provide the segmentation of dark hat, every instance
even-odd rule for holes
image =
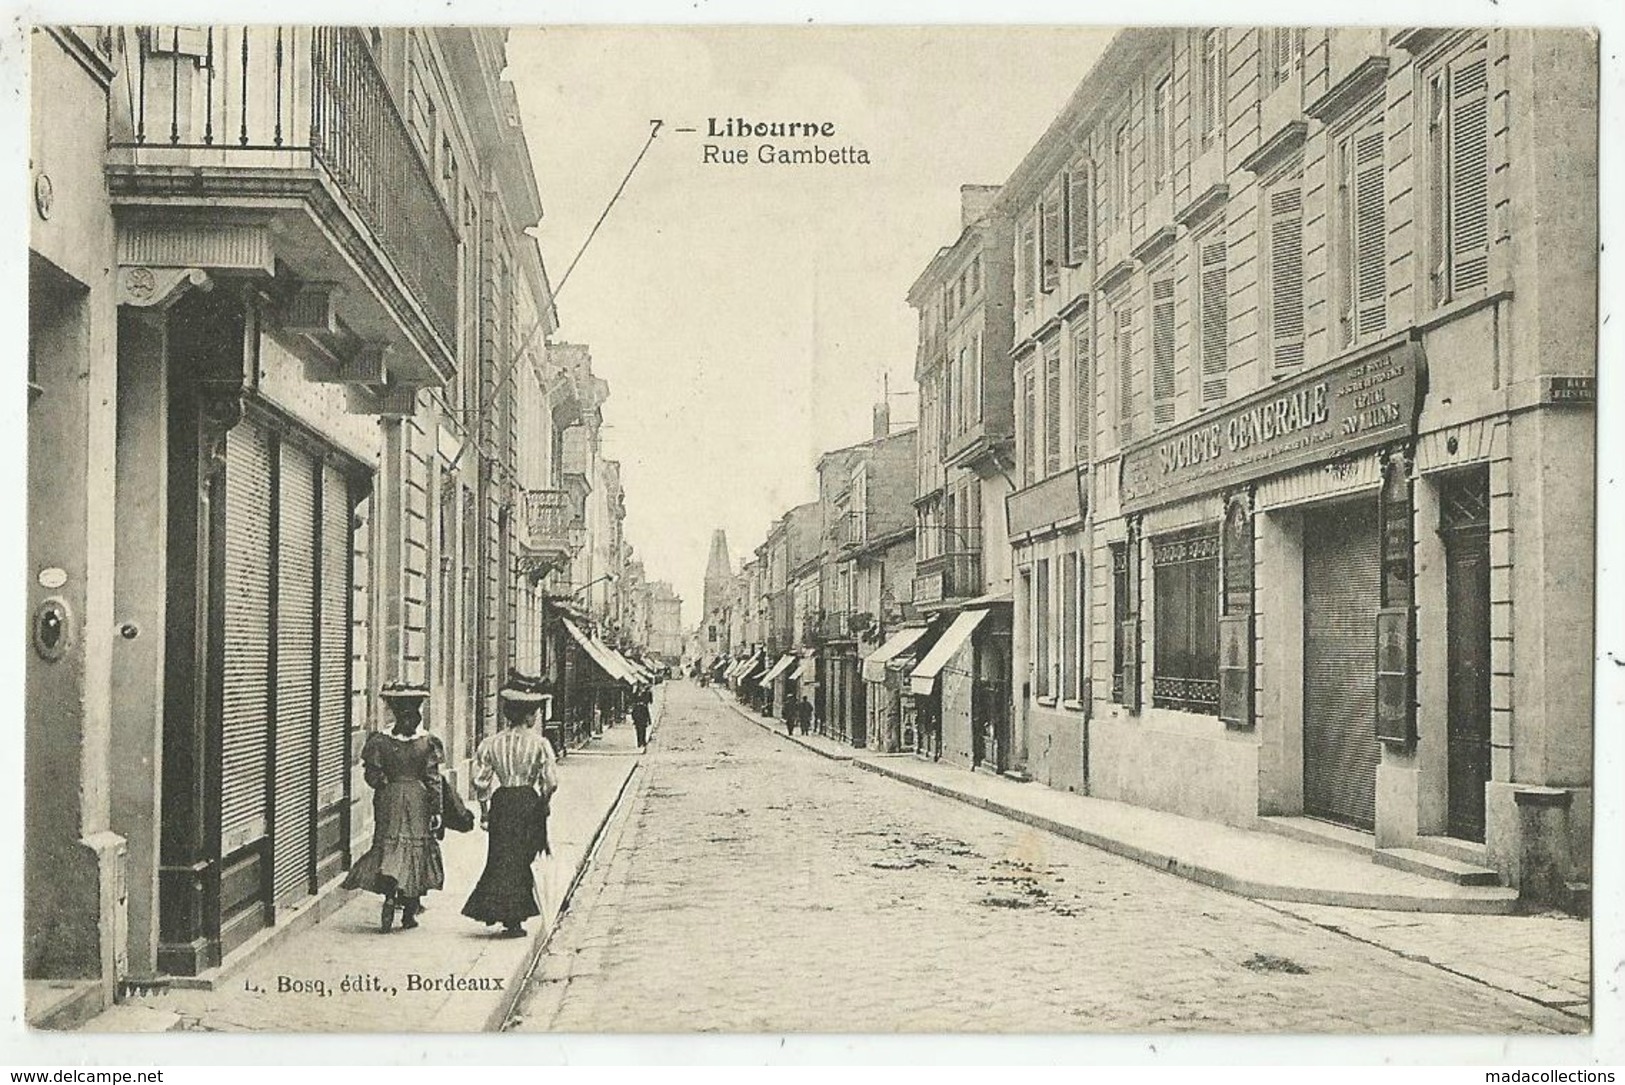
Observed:
[[[498,696],[505,701],[520,704],[541,704],[551,696],[549,685],[544,679],[524,674],[514,669],[510,669],[506,680]]]
[[[424,685],[400,681],[385,683],[380,689],[379,695],[382,699],[407,701],[414,700],[426,700],[430,694],[428,687]]]

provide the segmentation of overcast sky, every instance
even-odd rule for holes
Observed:
[[[821,451],[866,439],[886,374],[893,392],[911,393],[916,324],[906,291],[937,250],[959,235],[959,185],[1001,183],[1045,129],[1110,36],[1097,28],[655,28],[597,27],[514,30],[508,53],[544,206],[541,247],[555,285],[659,117],[666,125],[559,297],[560,339],[587,344],[612,391],[605,408],[605,455],[621,460],[627,495],[627,532],[654,579],[670,579],[684,598],[684,624],[696,622],[711,531],[726,529],[736,569],[780,513],[815,496],[814,462]],[[829,149],[864,148],[871,165],[729,166],[702,162],[705,142],[754,152],[762,140],[706,140],[708,118],[832,121],[836,135],[812,141]],[[913,394],[892,396],[893,420],[913,420],[917,406]]]

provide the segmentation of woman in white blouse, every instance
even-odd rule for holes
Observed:
[[[558,784],[556,756],[549,741],[533,725],[537,710],[550,699],[537,680],[513,673],[499,695],[505,727],[482,741],[474,760],[472,787],[482,811],[482,825],[488,832],[488,854],[483,872],[461,913],[488,925],[503,924],[503,936],[522,937],[524,921],[541,913],[532,865],[537,854],[550,854],[547,832],[549,801]]]

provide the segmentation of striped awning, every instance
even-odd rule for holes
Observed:
[[[630,683],[630,680],[620,664],[618,656],[600,641],[586,634],[567,617],[563,622],[565,629],[600,670],[612,680]]]
[[[758,680],[758,684],[765,685],[771,682],[790,668],[797,658],[791,654],[785,654]]]
[[[929,626],[914,626],[898,630],[877,649],[864,658],[862,666],[863,677],[867,682],[885,682],[887,662],[913,645],[927,632]]]
[[[975,629],[989,612],[985,610],[966,610],[957,615],[951,625],[910,674],[910,692],[917,695],[929,695],[933,689],[935,679],[948,662],[969,640]]]

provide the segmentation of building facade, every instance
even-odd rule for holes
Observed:
[[[1591,706],[1589,654],[1557,651],[1558,640],[1591,627],[1595,354],[1595,105],[1596,41],[1578,32],[1208,28],[1122,31],[999,195],[1015,222],[1017,455],[1024,485],[1007,503],[1016,564],[1017,762],[1054,785],[1220,821],[1308,834],[1330,821],[1374,849],[1406,848],[1477,863],[1531,895],[1557,899],[1589,879]]]
[[[1012,370],[1008,360],[1013,338],[1013,236],[1010,216],[996,205],[997,186],[964,186],[961,190],[961,233],[954,244],[941,250],[909,290],[909,302],[917,311],[920,330],[916,362],[921,427],[917,448],[915,609],[934,619],[937,635],[952,635],[942,649],[937,671],[905,682],[915,717],[930,726],[909,728],[912,749],[968,767],[1009,768],[1010,716],[1011,551],[1004,520],[1004,500],[1015,463]],[[956,620],[966,608],[977,612],[962,622]],[[869,668],[876,676],[890,672],[877,666]]]
[[[603,401],[601,384],[545,348],[558,320],[532,229],[543,216],[499,29],[251,27],[37,28],[32,56],[37,123],[31,129],[35,203],[30,248],[30,563],[24,967],[28,978],[81,981],[104,1004],[123,980],[208,973],[333,888],[370,833],[370,804],[357,759],[366,732],[385,723],[376,689],[392,680],[428,686],[427,722],[445,744],[454,782],[494,717],[495,690],[509,668],[545,669],[543,596],[566,585],[594,527],[564,509],[566,436]]]

